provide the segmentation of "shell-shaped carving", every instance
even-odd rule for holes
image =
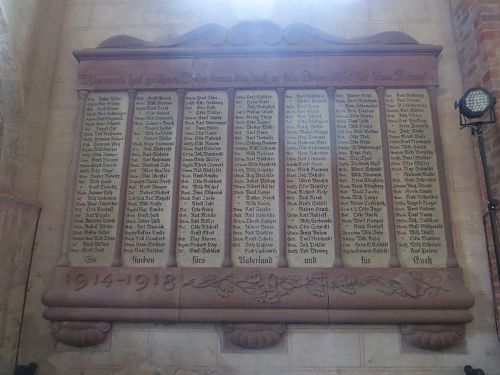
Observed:
[[[69,346],[84,347],[94,346],[104,342],[111,328],[111,323],[105,322],[53,322],[51,328],[53,336],[57,341]]]
[[[400,329],[407,342],[416,347],[428,350],[442,350],[451,347],[460,341],[464,335],[464,325],[445,324],[439,325],[411,324],[406,325],[402,325]]]
[[[270,347],[276,345],[281,339],[286,330],[286,325],[282,324],[229,324],[225,326],[224,331],[227,338],[234,344],[240,347],[251,349],[261,349]]]

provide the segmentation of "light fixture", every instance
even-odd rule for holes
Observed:
[[[484,127],[496,123],[496,117],[494,108],[496,104],[496,99],[490,92],[483,88],[480,87],[467,90],[460,100],[455,103],[455,108],[458,108],[460,113],[460,128],[470,128],[473,136],[477,134],[478,144],[483,170],[488,203],[488,212],[485,216],[489,214],[490,219],[493,243],[495,254],[498,274],[500,274],[500,251],[498,227],[496,211],[499,201],[493,197],[488,169],[484,138]]]
[[[494,107],[497,99],[487,90],[481,87],[476,88],[472,88],[466,91],[464,95],[455,104],[455,108],[458,108],[460,113],[460,126],[468,126],[467,120],[480,118],[489,113],[489,120],[485,121],[482,121],[483,124],[496,122]]]

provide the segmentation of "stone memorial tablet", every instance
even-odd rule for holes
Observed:
[[[177,256],[179,266],[207,266],[216,267],[222,264],[224,249],[224,228],[226,196],[226,167],[228,111],[228,101],[226,92],[216,91],[193,91],[187,93],[185,98],[183,132],[182,157],[178,227]]]
[[[54,322],[53,337],[61,343],[82,346],[104,343],[114,321],[223,323],[224,342],[251,349],[276,345],[288,323],[341,324],[402,324],[401,330],[407,341],[420,348],[435,349],[452,345],[463,336],[463,324],[472,321],[473,296],[468,292],[453,252],[448,201],[444,184],[436,102],[437,68],[441,46],[420,44],[409,35],[392,31],[346,41],[307,25],[295,24],[282,29],[266,20],[247,20],[229,29],[213,24],[203,26],[173,40],[155,43],[124,35],[110,37],[96,48],[73,52],[78,61],[78,100],[70,174],[66,188],[67,208],[61,238],[61,255],[42,301],[48,307],[43,316]]]
[[[128,103],[128,95],[124,93],[92,93],[88,96],[85,110],[79,167],[77,178],[69,257],[72,265],[110,266],[116,241],[117,215],[120,191],[123,157],[124,139],[127,119]]]
[[[136,95],[129,169],[127,197],[123,249],[123,258],[125,266],[166,266],[171,227],[172,191],[172,181],[176,136],[178,99],[176,93],[166,92],[143,92]]]
[[[387,216],[381,135],[380,130],[380,119],[378,98],[375,90],[361,89],[342,89],[335,92],[335,110],[337,146],[341,225],[342,256],[346,265],[352,267],[362,266],[369,267],[380,267],[388,265],[389,253]]]
[[[253,90],[251,91],[237,91],[235,97],[234,138],[233,193],[233,237],[232,246],[233,262],[235,266],[277,266],[279,242],[278,233],[279,176],[278,155],[278,99],[275,91],[267,90]]]
[[[334,261],[333,224],[333,206],[331,172],[331,157],[329,129],[329,109],[328,96],[325,90],[287,90],[285,100],[286,183],[287,249],[290,266],[331,267]]]
[[[425,89],[387,89],[386,94],[386,110],[390,150],[391,170],[393,188],[398,249],[398,255],[402,265],[410,267],[444,267],[446,263],[446,244],[443,221],[443,217],[438,174],[429,97]]]

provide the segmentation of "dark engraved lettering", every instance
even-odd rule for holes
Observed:
[[[386,93],[386,108],[391,164],[391,170],[394,200],[399,257],[402,264],[406,266],[433,267],[446,265],[446,247],[437,164],[434,148],[433,130],[429,99],[425,89],[388,89]]]
[[[235,98],[233,187],[233,245],[234,264],[243,266],[276,265],[278,256],[278,200],[279,196],[278,183],[278,105],[277,96],[274,91],[264,90],[262,91],[237,91]]]
[[[170,235],[170,218],[172,206],[172,180],[176,134],[177,110],[177,95],[171,92],[165,93],[143,92],[138,95],[135,102],[135,109],[129,170],[123,251],[126,265],[155,266],[165,265]]]
[[[116,237],[118,203],[120,190],[124,142],[127,113],[128,96],[123,93],[93,93],[88,96],[86,105],[81,147],[79,168],[77,178],[71,238],[70,256],[74,265],[110,265]]]
[[[330,144],[328,96],[324,90],[287,90],[285,101],[286,176],[287,252],[291,266],[331,266],[334,257],[333,240],[333,218]]]
[[[380,131],[379,106],[375,90],[351,89],[353,90],[337,90],[335,96],[335,110],[340,204],[342,249],[344,262],[350,266],[386,266],[388,262],[388,240],[387,217],[385,194],[385,184],[383,170],[382,143]]]
[[[180,188],[179,216],[177,250],[179,264],[185,266],[197,265],[210,266],[219,266],[222,260],[224,244],[224,214],[226,196],[225,185],[226,167],[227,117],[228,109],[227,96],[225,92],[202,91],[195,91],[186,93],[184,113],[184,126]]]

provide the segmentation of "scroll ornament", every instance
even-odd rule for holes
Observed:
[[[331,281],[330,286],[334,289],[350,295],[355,295],[359,289],[371,285],[375,286],[376,291],[387,296],[397,295],[398,297],[417,299],[423,297],[437,297],[443,292],[449,292],[446,286],[447,281],[439,276],[432,278],[425,278],[421,272],[415,271],[393,277],[388,277],[382,274],[373,274],[359,277],[347,276],[337,279]]]
[[[228,298],[238,291],[251,296],[256,302],[264,304],[275,304],[280,302],[283,297],[292,295],[297,289],[304,289],[311,295],[317,297],[323,297],[327,294],[326,283],[326,274],[318,272],[304,278],[292,275],[289,276],[279,277],[271,273],[267,273],[262,271],[255,271],[240,279],[233,273],[223,276],[218,276],[214,273],[200,279],[192,279],[188,282],[184,283],[183,286],[188,286],[199,289],[208,288],[215,288],[217,296],[224,299]]]

